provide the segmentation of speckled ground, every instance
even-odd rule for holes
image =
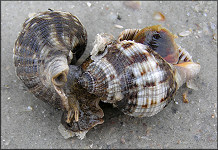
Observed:
[[[217,2],[213,1],[206,2],[193,2],[189,1],[185,2],[153,2],[145,1],[141,2],[140,9],[134,9],[127,6],[121,1],[117,2],[97,1],[83,2],[69,1],[61,2],[57,1],[33,2],[24,1],[8,2],[5,1],[1,3],[1,148],[103,148],[190,148],[217,148]],[[65,140],[58,131],[58,127],[62,112],[52,108],[47,104],[37,99],[30,93],[26,89],[21,82],[15,75],[14,67],[12,57],[14,44],[23,23],[30,13],[45,11],[49,8],[56,10],[68,11],[77,16],[87,29],[88,35],[88,44],[84,58],[87,56],[92,47],[95,35],[102,32],[112,33],[116,37],[123,30],[129,28],[141,28],[152,25],[160,24],[168,29],[176,35],[184,31],[191,31],[191,34],[183,37],[178,36],[176,42],[191,53],[194,61],[201,63],[201,70],[198,77],[195,80],[196,84],[200,89],[196,91],[190,90],[188,95],[189,103],[182,103],[182,92],[186,89],[183,87],[179,90],[175,98],[175,102],[170,103],[163,111],[152,117],[146,118],[134,118],[125,115],[110,105],[103,105],[105,116],[105,122],[101,125],[99,125],[89,131],[85,139],[81,141],[75,137],[70,139]],[[156,12],[161,12],[165,17],[165,21],[158,21],[152,16]]]

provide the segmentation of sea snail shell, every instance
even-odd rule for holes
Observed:
[[[95,59],[88,66],[84,71],[78,82],[90,93],[92,93],[100,97],[103,102],[112,103],[119,108],[126,114],[137,117],[152,116],[159,112],[168,104],[179,88],[181,86],[197,75],[200,70],[200,65],[196,63],[189,61],[177,64],[176,62],[182,61],[179,58],[179,51],[177,47],[178,54],[175,58],[169,60],[174,60],[173,63],[168,62],[159,53],[164,54],[168,50],[159,51],[155,52],[148,44],[141,44],[127,38],[128,40],[124,39],[119,39],[105,46],[106,47],[103,52],[100,45],[99,52],[91,52],[96,55],[92,57]],[[103,34],[99,37],[105,38],[107,37]],[[134,38],[131,34],[130,36]]]
[[[137,117],[152,116],[161,111],[171,100],[180,86],[187,82],[196,76],[200,70],[200,65],[192,62],[191,56],[185,50],[178,48],[175,44],[172,51],[167,51],[165,48],[160,51],[156,51],[148,44],[136,42],[133,40],[140,30],[129,29],[122,32],[116,41],[113,36],[109,34],[98,34],[94,43],[94,46],[90,57],[79,67],[82,71],[80,75],[75,78],[75,85],[83,87],[74,88],[73,93],[77,96],[92,94],[92,98],[78,98],[79,103],[89,103],[93,101],[92,107],[88,107],[98,111],[93,111],[91,117],[95,116],[95,125],[103,123],[102,119],[103,113],[97,104],[98,102],[93,95],[94,95],[102,101],[107,103],[111,103],[126,114]],[[84,117],[82,112],[79,114],[80,120],[83,120],[76,123],[74,119],[69,122],[66,122],[67,114],[65,113],[62,118],[62,123],[64,127],[74,132],[77,131],[87,132],[93,126],[84,127],[87,123],[83,124],[82,122],[91,122],[89,117]],[[161,42],[157,40],[160,46],[164,44],[172,45],[174,39],[170,37],[171,35],[167,29],[165,38],[170,39],[167,44],[165,39],[161,39]],[[169,57],[162,57],[166,52],[166,56],[175,53],[176,58],[170,59],[166,59]],[[89,114],[87,109],[83,109],[85,114]],[[173,59],[175,64],[168,62]],[[154,32],[158,32],[157,28]],[[80,130],[81,126],[84,130]]]
[[[83,53],[86,47],[87,41],[87,33],[84,27],[77,18],[70,13],[57,11],[45,11],[37,14],[29,18],[24,22],[22,30],[15,43],[14,52],[14,62],[17,75],[35,96],[57,108],[64,110],[62,120],[62,124],[66,125],[69,121],[74,126],[70,129],[77,134],[82,131],[86,131],[98,124],[104,123],[102,119],[103,116],[103,110],[98,106],[99,102],[95,95],[87,93],[85,96],[83,90],[74,86],[74,81],[81,73],[81,69],[77,66],[74,65]],[[78,90],[83,93],[75,95]]]
[[[87,41],[87,34],[85,29],[76,16],[74,16],[70,13],[66,12],[52,11],[46,11],[44,12],[38,13],[33,16],[29,18],[24,22],[22,31],[20,33],[15,43],[14,52],[14,62],[16,70],[16,74],[36,97],[52,105],[56,108],[69,109],[67,105],[67,98],[63,89],[64,86],[67,81],[67,77],[69,70],[69,64],[75,64],[80,57],[83,53],[85,49]]]

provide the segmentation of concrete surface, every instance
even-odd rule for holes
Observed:
[[[217,148],[217,2],[213,1],[203,2],[193,2],[189,1],[185,2],[156,2],[142,1],[139,9],[133,9],[126,6],[122,1],[117,2],[97,1],[83,2],[69,1],[61,2],[57,1],[35,2],[22,1],[10,2],[3,1],[1,7],[1,148],[104,148],[108,149],[113,148]],[[196,91],[190,90],[188,95],[189,103],[183,103],[182,98],[182,92],[186,89],[183,87],[178,91],[174,102],[170,103],[161,113],[149,118],[135,118],[124,115],[118,110],[109,105],[103,105],[105,116],[105,122],[101,125],[97,126],[88,132],[85,139],[81,141],[75,137],[70,139],[65,140],[58,131],[58,127],[62,112],[52,108],[47,104],[37,99],[30,93],[26,89],[23,84],[15,75],[14,67],[12,57],[14,43],[22,27],[23,23],[30,13],[45,11],[49,8],[56,10],[68,11],[77,16],[87,29],[88,35],[88,45],[85,57],[91,49],[94,38],[97,33],[106,32],[111,33],[116,36],[125,29],[130,28],[141,28],[152,25],[161,24],[172,32],[177,35],[184,31],[191,30],[191,34],[184,37],[179,36],[176,40],[177,43],[190,52],[194,61],[201,63],[201,70],[199,75],[195,81],[200,90]],[[160,12],[166,17],[165,21],[156,21],[153,16],[154,12]],[[115,27],[115,24],[123,26],[123,29]]]

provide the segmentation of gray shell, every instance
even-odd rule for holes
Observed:
[[[69,69],[68,64],[75,64],[76,62],[84,52],[87,42],[87,34],[85,29],[78,19],[70,13],[66,12],[52,11],[45,11],[37,14],[29,18],[24,22],[22,31],[20,33],[15,43],[14,52],[14,62],[16,70],[16,74],[36,97],[52,105],[56,108],[64,108],[60,97],[55,90],[50,80],[55,76],[57,76],[57,84],[63,85],[66,81],[65,77],[66,77]],[[63,83],[58,81],[59,79],[63,79]],[[60,77],[56,75],[61,74]]]

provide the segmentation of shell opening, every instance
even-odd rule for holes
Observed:
[[[45,70],[45,74],[46,74],[50,73],[49,77],[51,77],[51,79],[52,83],[56,86],[60,86],[59,87],[64,85],[67,81],[67,76],[69,71],[69,67],[67,62],[67,58],[63,57],[57,57],[52,60],[52,61],[48,63],[48,67],[49,66],[47,70]]]
[[[52,78],[53,85],[54,84],[57,86],[63,86],[67,81],[67,74],[64,72],[62,72],[58,74]]]

